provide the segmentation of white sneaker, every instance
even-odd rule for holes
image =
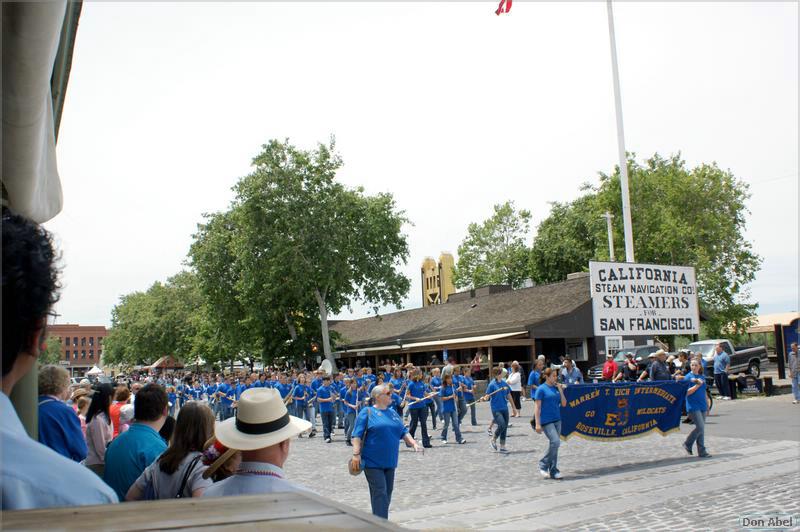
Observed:
[[[441,442],[444,446],[445,445],[447,444],[447,440],[446,439],[442,439]]]
[[[541,476],[546,479],[550,478],[550,475],[548,471],[542,470],[540,469],[539,471]]]
[[[558,480],[562,479],[563,478],[560,472],[558,472],[554,474],[552,478]]]
[[[800,401],[796,400],[794,400],[793,399],[792,404],[796,404],[800,403]]]

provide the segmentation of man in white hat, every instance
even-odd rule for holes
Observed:
[[[289,415],[279,391],[269,388],[252,388],[243,392],[238,403],[238,409],[235,417],[217,423],[215,429],[215,437],[225,447],[242,451],[241,463],[233,476],[214,484],[204,491],[203,497],[214,497],[249,494],[260,494],[276,492],[310,491],[303,487],[289,482],[285,477],[283,466],[289,455],[291,438],[311,428],[311,423]]]

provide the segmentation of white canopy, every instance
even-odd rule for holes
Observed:
[[[87,373],[87,375],[101,375],[105,372],[96,366],[93,366]]]

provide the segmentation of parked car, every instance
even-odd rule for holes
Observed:
[[[633,353],[634,358],[639,368],[639,373],[644,370],[648,362],[648,355],[659,350],[659,346],[651,345],[641,345],[621,350],[615,355],[614,359],[620,370],[625,361],[627,353]],[[590,368],[587,373],[587,381],[591,382],[595,380],[602,381],[602,373],[603,363]]]
[[[707,377],[713,378],[713,363],[716,344],[721,343],[724,351],[730,356],[730,365],[728,369],[728,374],[736,374],[745,372],[757,378],[760,376],[760,370],[768,362],[766,346],[734,346],[728,339],[709,339],[692,343],[687,347],[692,353],[701,352],[706,365],[705,372]]]

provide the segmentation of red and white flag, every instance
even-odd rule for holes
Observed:
[[[509,13],[512,5],[512,0],[501,0],[497,9],[494,13],[499,16],[500,14],[505,13]]]

